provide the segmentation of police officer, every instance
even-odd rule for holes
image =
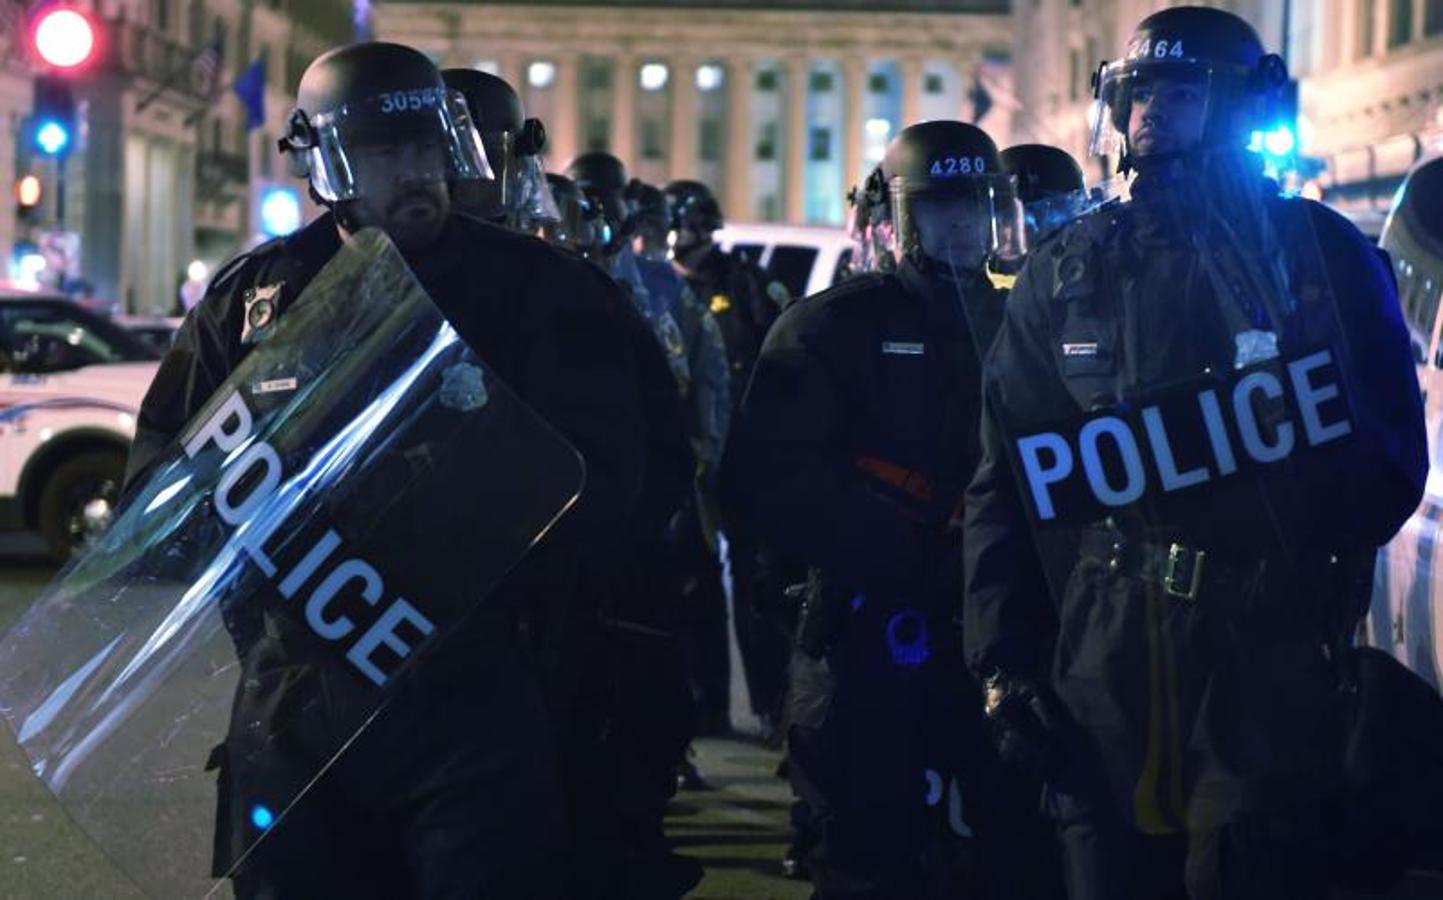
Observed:
[[[1046,777],[1049,812],[1058,822],[1070,897],[1118,899],[1187,895],[1193,898],[1325,897],[1328,873],[1323,801],[1336,772],[1339,661],[1362,609],[1374,553],[1416,506],[1427,470],[1417,388],[1393,284],[1376,253],[1349,223],[1316,203],[1268,196],[1259,160],[1244,149],[1287,72],[1242,19],[1214,8],[1177,7],[1148,16],[1133,33],[1125,60],[1103,67],[1096,83],[1100,113],[1094,151],[1121,150],[1124,167],[1136,172],[1131,201],[1084,216],[1029,259],[1020,274],[986,368],[986,455],[968,492],[965,525],[967,572],[964,631],[968,664],[987,685],[987,712],[1004,755]],[[1191,493],[1143,496],[1109,514],[1078,511],[1075,524],[1030,527],[1005,449],[1020,430],[1105,409],[1125,417],[1127,403],[1168,383],[1217,382],[1240,367],[1274,366],[1320,344],[1340,353],[1343,334],[1360,349],[1344,382],[1354,419],[1348,440],[1249,474],[1220,466]],[[1173,458],[1195,460],[1205,438],[1173,433]]]
[[[624,196],[631,223],[631,245],[643,283],[653,297],[663,296],[681,331],[689,378],[686,391],[693,419],[692,436],[699,464],[698,482],[704,511],[714,508],[715,481],[731,417],[730,383],[725,344],[716,320],[670,266],[671,232],[665,197],[658,187],[633,179],[626,184]],[[708,511],[702,519],[709,545],[715,543],[715,514]]]
[[[556,219],[557,209],[546,182],[540,156],[546,145],[545,129],[539,119],[526,117],[520,97],[506,81],[491,74],[468,68],[442,70],[443,79],[448,87],[461,93],[482,141],[494,178],[482,180],[463,180],[451,186],[453,207],[458,211],[529,234],[535,234],[542,222]]]
[[[393,240],[424,287],[468,343],[525,400],[585,455],[588,479],[577,508],[463,625],[420,659],[386,707],[240,867],[234,886],[240,897],[471,896],[559,896],[564,875],[561,801],[554,752],[536,678],[523,658],[515,623],[516,609],[566,586],[579,558],[606,552],[612,524],[628,515],[641,480],[640,417],[633,358],[613,312],[624,303],[604,276],[536,240],[450,213],[447,182],[481,178],[486,170],[475,134],[451,103],[437,68],[412,47],[367,42],[326,52],[306,69],[281,147],[327,212],[294,234],[263,245],[226,266],[182,326],[142,404],[128,466],[129,481],[137,481],[242,359],[273,332],[319,269],[361,228],[379,227]],[[246,814],[238,783],[261,784],[296,773],[241,771],[245,759],[219,748],[221,806],[215,873],[224,874],[236,861],[250,826],[223,813]],[[236,717],[281,729],[300,726],[279,718],[295,694],[316,689],[287,677],[283,658],[277,670],[244,672]],[[318,772],[325,760],[297,760],[297,773]]]
[[[1089,196],[1081,167],[1071,155],[1061,148],[1040,144],[1020,144],[1003,150],[1001,156],[1004,169],[1016,181],[1018,196],[1024,207],[1028,249],[1034,249],[1083,212],[1089,203]]]
[[[785,287],[738,254],[725,252],[714,242],[714,233],[724,225],[721,209],[709,187],[695,180],[674,180],[663,187],[671,213],[674,234],[673,263],[715,317],[725,341],[731,373],[732,406],[740,402],[762,341],[776,316],[791,299]],[[724,522],[726,562],[731,574],[733,618],[752,710],[760,717],[765,737],[772,738],[785,691],[786,637],[777,626],[775,613],[794,567],[787,561],[772,559],[767,549],[758,544],[741,521]],[[697,588],[692,605],[702,617],[696,634],[697,686],[704,733],[721,733],[729,728],[728,702],[727,615],[724,593],[712,587],[720,576],[701,560],[692,582]]]
[[[812,808],[822,839],[810,862],[819,898],[955,896],[986,881],[990,896],[1044,897],[1018,858],[1021,843],[1010,826],[1007,778],[981,729],[979,689],[966,675],[954,622],[961,575],[959,519],[962,491],[980,454],[977,436],[980,366],[962,300],[1000,313],[1003,297],[984,277],[999,219],[1017,220],[996,147],[986,133],[968,123],[935,121],[907,127],[889,144],[882,166],[898,224],[897,273],[863,275],[790,307],[769,333],[734,431],[726,488],[765,538],[813,567],[801,640],[807,653],[828,663],[812,694],[797,685],[789,741],[793,783]],[[983,849],[967,853],[967,838],[975,834]]]
[[[545,180],[549,191],[556,205],[557,214],[555,219],[541,221],[540,235],[549,243],[572,252],[586,259],[595,261],[601,257],[601,251],[607,242],[606,227],[601,212],[591,200],[584,196],[573,180],[562,174],[546,173]]]
[[[604,897],[675,898],[689,890],[702,878],[699,863],[670,852],[663,833],[664,806],[674,790],[673,770],[694,728],[694,714],[677,637],[680,587],[664,560],[664,536],[677,511],[691,496],[696,465],[684,401],[691,380],[682,335],[661,293],[650,294],[630,249],[628,212],[620,195],[626,179],[620,162],[608,154],[591,154],[573,163],[568,176],[551,176],[565,221],[579,223],[577,248],[615,279],[628,299],[629,334],[637,357],[646,433],[646,461],[641,504],[622,529],[624,541],[607,564],[589,573],[588,631],[578,649],[581,664],[570,672],[578,687],[573,705],[557,713],[565,718],[565,748],[575,866],[568,897]],[[681,280],[666,266],[662,271],[679,294]]]

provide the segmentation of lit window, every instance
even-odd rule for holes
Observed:
[[[534,88],[543,89],[550,87],[554,83],[556,76],[556,67],[553,63],[545,61],[534,61],[528,66],[527,77],[529,85]]]
[[[669,73],[666,65],[659,63],[647,63],[640,68],[639,83],[643,90],[652,92],[660,90],[666,86]]]
[[[499,76],[500,70],[499,62],[495,60],[479,60],[473,64],[473,68],[478,71],[495,76]]]
[[[706,64],[698,67],[695,74],[695,84],[700,91],[707,92],[715,90],[724,83],[724,71],[720,65],[712,64]]]

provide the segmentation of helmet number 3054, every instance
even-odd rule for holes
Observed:
[[[437,103],[436,91],[427,89],[390,92],[381,95],[381,113],[386,114],[407,111],[418,111],[425,107],[435,107]]]
[[[932,162],[930,169],[930,176],[948,176],[986,174],[986,167],[985,158],[980,157],[946,157],[937,159]]]

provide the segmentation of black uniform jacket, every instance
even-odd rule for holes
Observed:
[[[979,379],[978,353],[961,293],[969,295],[969,308],[1000,310],[1004,295],[979,277],[964,273],[960,284],[907,263],[896,274],[863,276],[791,305],[768,335],[734,430],[724,477],[730,501],[751,519],[762,537],[841,584],[919,604],[949,596],[959,580],[956,534],[948,535],[948,522],[978,459]]]
[[[1389,539],[1418,504],[1427,468],[1422,412],[1409,344],[1388,266],[1350,224],[1318,203],[1270,199],[1266,212],[1282,240],[1295,309],[1286,317],[1278,342],[1284,360],[1326,344],[1343,355],[1355,433],[1269,468],[1117,510],[1106,524],[1050,527],[1035,539],[1003,441],[1045,424],[1077,419],[1084,411],[1128,400],[1131,391],[1200,373],[1233,369],[1235,323],[1190,244],[1136,203],[1087,216],[1034,254],[1018,277],[985,367],[984,458],[968,491],[965,516],[966,585],[963,628],[968,664],[982,678],[994,672],[1047,678],[1105,756],[1117,802],[1146,829],[1229,820],[1241,808],[1281,803],[1316,787],[1332,704],[1331,680],[1318,647],[1362,612],[1346,585],[1348,562],[1361,560],[1365,581],[1373,548]],[[1189,601],[1149,587],[1137,561],[1171,542],[1206,551],[1199,596]],[[1117,536],[1112,557],[1085,549],[1099,528]]]
[[[721,332],[726,348],[731,375],[731,396],[733,404],[739,404],[765,336],[779,313],[778,303],[768,294],[766,276],[747,259],[714,246],[684,277],[697,300],[711,312]]]
[[[529,405],[574,445],[586,462],[586,484],[580,501],[562,528],[601,536],[634,502],[643,476],[643,429],[628,304],[615,285],[598,270],[541,242],[461,215],[452,215],[436,245],[405,255],[417,277],[466,342]],[[218,274],[201,303],[187,317],[142,404],[127,469],[128,484],[140,477],[251,349],[242,342],[245,292],[254,287],[281,283],[277,314],[283,314],[341,245],[334,218],[327,213],[291,236],[272,241],[237,259]]]

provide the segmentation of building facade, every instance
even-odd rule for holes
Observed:
[[[1346,208],[1386,209],[1403,176],[1417,160],[1443,151],[1443,0],[1311,0],[1300,4],[1293,31],[1293,45],[1297,50],[1295,66],[1301,76],[1300,129],[1304,152],[1325,164],[1318,180],[1327,201]]]
[[[62,161],[34,152],[28,128],[36,66],[19,52],[8,52],[0,69],[0,120],[14,139],[0,142],[0,172],[40,175],[47,199],[29,221],[19,221],[10,205],[0,217],[0,252],[11,261],[17,248],[45,244],[62,235],[77,252],[65,262],[65,278],[75,290],[113,309],[142,314],[168,314],[176,309],[178,290],[188,264],[197,258],[213,267],[258,239],[262,198],[286,180],[275,147],[301,69],[318,51],[350,39],[350,3],[276,0],[102,0],[87,6],[98,32],[96,60],[71,78],[77,103],[78,126],[70,154]],[[257,60],[264,70],[264,125],[250,128],[245,107],[232,89],[235,79]],[[287,183],[303,217],[309,208],[301,187]],[[8,30],[12,48],[21,48],[23,39],[14,25]],[[54,285],[59,273],[50,272],[42,281]],[[55,205],[63,181],[64,208]],[[23,28],[23,16],[5,18]]]
[[[734,2],[723,4],[680,2],[579,3],[563,0],[487,3],[386,2],[375,6],[376,36],[418,46],[444,67],[476,67],[499,75],[518,88],[529,115],[543,119],[548,132],[547,164],[558,171],[580,152],[605,149],[621,158],[636,177],[655,182],[694,177],[713,186],[730,218],[838,225],[843,219],[846,191],[876,165],[889,138],[907,123],[940,118],[975,120],[1004,147],[1010,140],[1011,116],[993,98],[1011,93],[1011,27],[1007,2]]]

